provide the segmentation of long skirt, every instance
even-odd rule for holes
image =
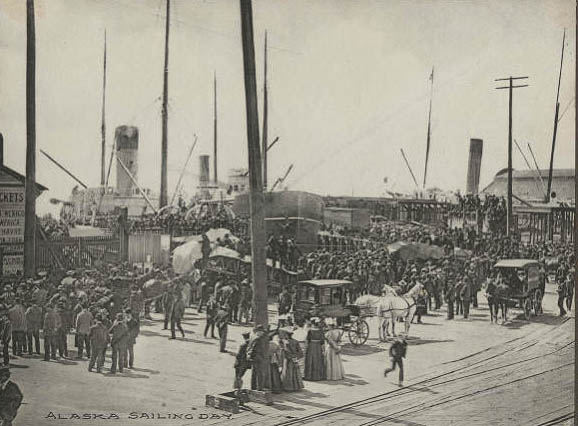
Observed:
[[[344,371],[340,354],[335,351],[332,347],[328,345],[326,349],[325,358],[326,370],[326,374],[327,380],[344,380]]]
[[[277,364],[270,364],[270,375],[271,389],[273,393],[279,393],[283,390],[280,372]]]
[[[321,343],[311,341],[313,342],[309,342],[306,352],[305,361],[305,380],[314,381],[319,381],[325,379],[325,366]]]
[[[292,360],[285,359],[281,375],[282,386],[284,391],[298,391],[304,388],[302,379],[302,375],[298,363]]]

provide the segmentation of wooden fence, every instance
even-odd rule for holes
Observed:
[[[113,261],[118,261],[121,257],[121,239],[115,236],[99,236],[95,237],[78,237],[74,238],[66,237],[48,241],[44,240],[37,241],[36,250],[36,263],[37,269],[52,268],[63,268],[67,269],[82,268],[90,268],[100,261],[108,262]]]
[[[143,233],[138,233],[129,235],[128,252],[128,259],[129,263],[144,263],[148,261],[155,264],[160,264],[167,260],[163,257],[163,251],[161,245],[161,241],[163,237],[160,233],[154,232],[147,232]]]

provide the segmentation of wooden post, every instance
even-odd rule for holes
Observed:
[[[102,105],[101,128],[101,177],[100,181],[101,189],[101,194],[103,195],[105,190],[104,190],[106,178],[105,152],[106,148],[106,133],[105,116],[106,94],[106,62],[107,58],[106,43],[106,29],[104,35],[104,47],[103,70],[103,82]]]
[[[509,101],[508,140],[508,170],[507,193],[507,229],[506,231],[508,236],[510,235],[512,223],[512,199],[513,187],[512,176],[513,172],[512,167],[512,96],[513,92],[512,83],[512,79],[510,76],[509,93]]]
[[[35,29],[34,0],[27,0],[27,30],[26,73],[26,125],[27,129],[26,134],[27,138],[26,157],[25,203],[24,255],[24,273],[26,277],[31,277],[35,276],[36,262],[36,182],[35,176],[36,144],[35,99]]]
[[[120,247],[120,255],[121,261],[127,261],[128,259],[129,242],[128,223],[128,209],[129,208],[125,207],[120,209],[119,223],[120,233],[119,231]]]
[[[513,80],[527,79],[529,77],[510,77],[507,78],[497,79],[494,81],[508,81],[510,85],[496,88],[497,89],[508,89],[509,91],[508,139],[508,173],[507,196],[507,228],[506,230],[508,236],[510,234],[513,218],[512,205],[512,154],[512,108],[513,88],[520,88],[529,86],[527,85],[521,85],[513,86]]]
[[[167,170],[168,142],[168,70],[169,48],[170,7],[170,0],[166,0],[166,18],[165,41],[164,66],[163,79],[162,117],[162,129],[161,152],[161,184],[159,204],[159,208],[166,206],[168,201],[167,189],[168,185]]]
[[[252,12],[252,0],[240,0],[241,21],[246,107],[250,186],[250,203],[252,250],[252,273],[254,290],[253,301],[255,309],[255,323],[261,325],[268,326],[265,240],[264,202],[262,180],[257,100],[255,56],[254,46]]]
[[[264,51],[264,76],[263,109],[263,120],[262,143],[262,151],[263,173],[263,187],[264,191],[267,191],[268,185],[268,159],[267,155],[268,147],[268,100],[267,77],[267,32],[265,32]]]
[[[218,185],[218,172],[217,167],[218,163],[217,162],[218,155],[217,134],[217,87],[216,72],[215,70],[214,79],[214,136],[214,156],[213,160],[214,164],[214,181],[215,185]]]
[[[546,199],[546,203],[549,203],[551,198],[551,192],[553,172],[553,167],[555,147],[557,132],[557,127],[559,119],[559,98],[560,86],[562,70],[564,53],[565,41],[565,29],[564,31],[561,56],[561,61],[560,66],[556,101],[554,122],[553,137],[551,149],[551,153],[548,179]]]

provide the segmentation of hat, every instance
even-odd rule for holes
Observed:
[[[253,330],[256,331],[265,331],[265,329],[263,325],[259,324],[255,326]]]

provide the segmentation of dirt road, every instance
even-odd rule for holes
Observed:
[[[412,325],[406,362],[406,387],[398,388],[395,373],[384,379],[382,372],[388,361],[388,344],[377,340],[377,322],[371,321],[370,338],[365,346],[344,345],[343,356],[346,379],[340,382],[306,382],[306,389],[298,393],[276,395],[273,406],[250,404],[246,411],[232,416],[222,411],[204,407],[205,395],[231,390],[234,355],[242,333],[250,327],[232,326],[229,331],[228,353],[219,353],[217,340],[203,337],[204,315],[188,308],[184,322],[186,339],[169,340],[170,333],[162,328],[160,317],[143,323],[136,347],[136,368],[116,375],[88,373],[86,360],[65,360],[44,362],[39,358],[18,358],[11,361],[13,378],[21,387],[26,399],[16,419],[16,425],[111,425],[168,425],[217,424],[244,425],[303,424],[366,425],[395,423],[436,425],[507,424],[544,424],[553,419],[573,414],[574,320],[557,318],[554,288],[549,285],[544,302],[545,314],[531,321],[513,320],[505,325],[490,324],[488,311],[483,297],[479,309],[474,309],[470,319],[445,320],[445,310],[424,317],[424,325]]]

